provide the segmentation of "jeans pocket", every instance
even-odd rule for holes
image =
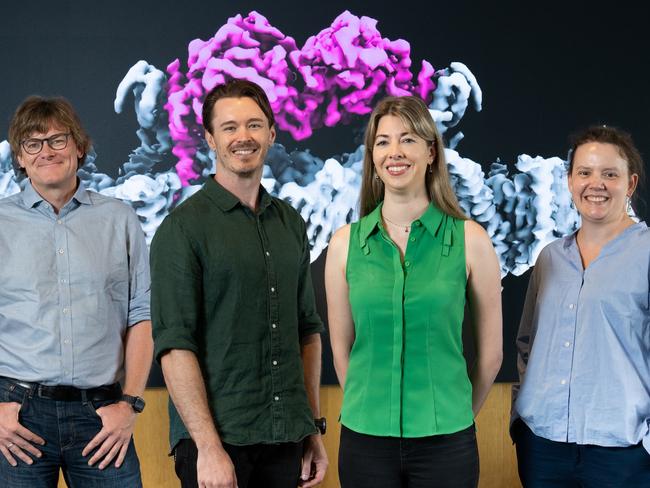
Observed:
[[[92,417],[99,418],[99,416],[96,411],[101,408],[112,404],[117,402],[117,400],[103,400],[101,401],[89,401],[85,403],[86,408],[88,412]]]
[[[13,384],[2,384],[1,389],[1,393],[0,400],[4,403],[17,403],[21,405],[20,412],[21,414],[27,407],[29,395],[29,391],[19,387]]]

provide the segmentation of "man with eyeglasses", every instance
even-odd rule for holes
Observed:
[[[90,140],[71,104],[62,98],[29,97],[19,106],[9,126],[9,141],[19,172],[28,177],[21,192],[0,201],[0,331],[0,486],[56,487],[61,468],[68,486],[142,487],[140,469],[132,438],[136,414],[144,409],[143,393],[151,364],[153,348],[149,312],[150,287],[146,241],[135,212],[122,202],[87,190],[76,176],[90,148]]]

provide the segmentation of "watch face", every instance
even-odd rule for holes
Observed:
[[[125,394],[122,396],[122,400],[123,400],[130,404],[133,409],[136,413],[141,413],[145,406],[145,401],[140,397],[133,396]]]
[[[326,432],[326,419],[327,418],[323,417],[322,418],[314,419],[315,426],[317,427],[321,435],[324,435]]]
[[[134,402],[132,406],[133,406],[133,408],[136,412],[141,413],[144,409],[145,405],[145,401],[141,398],[140,397],[136,397]]]

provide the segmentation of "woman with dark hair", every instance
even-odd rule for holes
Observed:
[[[520,384],[513,387],[513,412],[512,435],[516,444],[519,472],[524,487],[650,487],[650,314],[649,310],[650,234],[645,222],[636,222],[629,216],[631,201],[643,172],[643,162],[629,135],[615,128],[600,126],[587,129],[576,136],[569,156],[568,185],[582,222],[578,232],[552,243],[542,250],[531,276],[517,341]]]
[[[329,325],[336,372],[344,393],[341,417],[342,429],[339,456],[339,474],[342,487],[476,487],[478,480],[478,462],[474,418],[485,399],[499,369],[502,356],[502,339],[499,265],[490,240],[483,228],[464,217],[449,182],[442,141],[424,101],[414,97],[390,97],[380,102],[371,115],[365,138],[365,151],[360,206],[361,220],[338,230],[330,242],[325,272]],[[467,298],[477,341],[477,357],[469,378],[462,348],[462,326]]]

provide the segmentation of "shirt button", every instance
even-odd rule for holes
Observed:
[[[415,242],[416,240],[416,238],[414,237],[410,237],[410,242]]]
[[[275,292],[275,288],[273,287],[270,288],[271,293],[274,293]]]
[[[280,399],[279,396],[274,396],[274,400],[277,401],[281,400]]]
[[[410,262],[409,261],[405,261],[405,263],[404,263],[406,267],[409,267],[410,266]]]
[[[65,339],[63,342],[65,343],[63,344],[69,344],[70,342],[70,340],[69,339]]]
[[[416,226],[420,226],[421,224],[422,223],[418,220],[414,222],[415,227]]]
[[[569,309],[573,309],[575,306],[573,303],[571,304],[569,304]]]
[[[563,385],[567,384],[566,383],[566,380],[564,379],[559,382]]]
[[[68,281],[67,280],[63,278],[64,279],[60,279],[60,283],[64,284]]]
[[[58,251],[59,254],[64,254],[64,250],[63,248],[59,248]]]
[[[275,366],[277,366],[278,363],[277,360],[275,360],[271,363]]]
[[[566,348],[570,347],[571,343],[568,341],[564,343],[564,345]]]
[[[61,225],[63,223],[62,220],[58,219],[60,220],[57,220],[57,224]]]
[[[277,327],[277,324],[273,323],[272,325],[271,323],[271,327],[274,329],[278,328]]]
[[[63,314],[67,314],[69,310],[67,307],[65,308],[63,308],[62,311]]]
[[[268,251],[265,252],[265,253],[267,257],[270,256],[270,252]]]

